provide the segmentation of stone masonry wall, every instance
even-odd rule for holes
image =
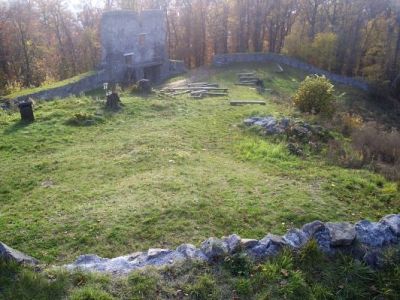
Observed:
[[[215,55],[213,61],[213,65],[219,67],[228,65],[233,63],[254,62],[274,62],[280,64],[289,66],[298,69],[302,70],[311,74],[325,75],[327,78],[336,83],[346,85],[360,89],[368,92],[369,88],[368,83],[360,79],[343,76],[336,74],[331,73],[325,70],[323,70],[294,58],[279,54],[271,53],[236,53],[234,54],[219,54]]]
[[[333,255],[337,253],[345,253],[374,267],[379,266],[382,258],[383,251],[389,247],[399,246],[400,238],[400,214],[384,216],[379,222],[372,222],[365,220],[360,221],[354,224],[347,222],[326,222],[316,221],[306,224],[300,229],[295,228],[291,229],[283,236],[268,234],[260,240],[242,238],[235,234],[220,239],[212,237],[202,242],[199,248],[190,244],[182,244],[174,250],[166,249],[150,249],[146,251],[133,253],[128,255],[109,259],[90,254],[80,256],[74,263],[64,266],[70,270],[81,269],[85,271],[91,271],[109,273],[116,275],[122,275],[149,266],[165,266],[188,260],[198,260],[213,263],[217,262],[221,259],[242,251],[255,261],[261,261],[276,255],[285,248],[296,251],[302,248],[312,239],[316,241],[320,250],[327,255]],[[0,242],[0,259],[13,260],[20,263],[33,265],[38,264],[37,260],[15,250]]]
[[[32,98],[38,100],[50,100],[58,97],[63,98],[67,97],[71,95],[78,95],[83,92],[87,92],[92,90],[98,88],[102,87],[104,82],[107,82],[109,76],[103,71],[99,71],[94,74],[84,78],[76,82],[71,83],[60,87],[52,88],[38,92],[21,96],[14,99],[8,99],[10,100],[18,102],[26,101],[27,99]]]

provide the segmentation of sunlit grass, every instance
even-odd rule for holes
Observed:
[[[366,170],[351,170],[329,165],[323,156],[294,157],[287,151],[283,141],[265,138],[241,127],[243,119],[253,115],[298,115],[290,105],[290,91],[294,90],[304,75],[289,69],[286,74],[275,74],[271,65],[246,66],[258,70],[265,78],[269,77],[272,91],[260,96],[251,88],[235,86],[236,74],[243,66],[219,69],[207,80],[218,82],[230,88],[232,99],[265,99],[267,106],[231,107],[227,98],[211,98],[198,101],[182,96],[174,100],[162,100],[155,97],[144,98],[123,94],[124,110],[114,114],[102,110],[104,103],[90,97],[72,98],[35,104],[36,121],[31,124],[20,123],[18,113],[0,115],[0,143],[0,240],[12,246],[47,262],[69,262],[79,254],[90,253],[111,257],[153,247],[173,248],[184,242],[198,243],[210,236],[221,236],[235,232],[244,237],[261,238],[268,232],[283,233],[290,227],[314,220],[358,220],[363,218],[378,219],[384,214],[397,212],[400,203],[397,186]],[[68,120],[78,113],[102,119],[91,126],[71,126]]]

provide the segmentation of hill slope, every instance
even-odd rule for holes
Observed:
[[[229,87],[231,99],[266,99],[266,107],[231,107],[225,98],[213,98],[198,101],[181,96],[173,100],[162,100],[155,97],[143,98],[124,93],[121,101],[126,105],[121,113],[111,114],[102,111],[103,103],[90,97],[74,98],[37,104],[35,110],[37,121],[30,125],[19,124],[19,115],[1,113],[0,130],[1,140],[0,183],[0,234],[2,241],[39,259],[49,262],[67,262],[84,253],[94,253],[106,257],[116,256],[151,247],[174,247],[183,242],[198,243],[210,236],[221,236],[235,232],[242,236],[260,238],[268,232],[283,233],[290,227],[314,220],[358,220],[364,218],[378,219],[385,214],[397,212],[400,202],[399,192],[396,185],[367,170],[352,170],[329,165],[323,156],[312,155],[303,159],[289,154],[284,144],[246,131],[240,126],[245,118],[255,115],[298,115],[290,105],[290,97],[304,77],[303,73],[290,69],[281,74],[274,73],[274,65],[239,65],[235,67],[199,71],[192,75],[197,80],[208,80]],[[256,70],[273,91],[261,96],[251,89],[234,85],[237,70]],[[348,94],[339,98],[343,101],[364,96],[355,90],[339,89],[338,95],[344,91]],[[79,118],[88,119],[91,126],[71,126]]]

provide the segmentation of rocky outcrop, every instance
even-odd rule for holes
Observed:
[[[287,117],[279,118],[272,116],[254,116],[243,121],[245,126],[258,129],[262,136],[274,136],[281,135],[286,137],[288,143],[287,145],[289,152],[295,155],[302,155],[305,145],[309,146],[310,150],[319,151],[323,143],[326,143],[333,138],[332,134],[322,126],[310,124],[301,120],[293,119]]]
[[[39,264],[37,260],[23,253],[12,248],[1,242],[0,243],[0,259],[2,259],[8,261],[13,261],[21,264],[30,265],[34,265]]]

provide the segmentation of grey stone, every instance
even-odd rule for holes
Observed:
[[[325,228],[325,224],[322,222],[317,220],[313,222],[305,224],[302,228],[302,230],[309,238],[314,237],[314,236],[317,232],[322,230]]]
[[[1,242],[0,243],[0,258],[4,260],[7,260],[14,261],[21,264],[30,265],[36,265],[39,263],[36,259],[29,256],[19,251],[12,248]]]
[[[281,247],[283,247],[287,245],[287,243],[283,238],[283,237],[277,235],[271,234],[267,234],[264,238],[259,241],[262,244],[270,245],[269,244],[275,245]]]
[[[198,249],[193,245],[191,244],[182,244],[175,250],[180,253],[185,257],[189,259],[206,260],[207,260],[207,257]]]
[[[91,254],[86,254],[88,255],[83,255],[79,256],[75,262],[76,265],[86,265],[103,263],[108,261],[108,259],[99,257],[99,256]]]
[[[161,249],[157,248],[155,249],[149,249],[147,253],[148,257],[148,259],[152,259],[157,258],[161,256],[164,256],[172,252],[171,250],[165,249]]]
[[[373,247],[381,247],[387,245],[396,241],[396,238],[388,225],[381,223],[373,223],[369,221],[364,220],[359,222],[355,224],[356,233],[356,237],[357,241],[365,245]]]
[[[247,126],[252,126],[254,124],[255,120],[252,118],[244,120],[244,124]]]
[[[299,229],[290,229],[283,237],[284,241],[290,246],[294,248],[299,248],[303,246],[307,243],[309,239],[306,233]]]
[[[249,256],[256,260],[260,260],[264,259],[269,255],[269,251],[268,250],[270,246],[269,244],[260,244],[260,243],[253,247],[248,249],[247,252]]]
[[[221,258],[225,256],[229,253],[229,250],[227,244],[221,240],[216,238],[210,238],[206,240],[201,244],[201,250],[209,260],[213,260]]]
[[[400,236],[400,214],[391,214],[393,215],[388,215],[382,218],[380,222],[380,223],[388,225],[392,231],[396,236]]]
[[[227,244],[229,253],[232,254],[236,252],[240,249],[241,241],[241,237],[235,234],[233,234],[225,238],[223,238],[223,241]]]
[[[326,226],[329,232],[330,238],[330,242],[331,246],[348,246],[352,244],[356,236],[355,226],[352,224],[348,222],[335,223],[327,222]]]
[[[158,255],[153,255],[152,257],[148,257],[146,261],[144,263],[145,265],[158,266],[173,264],[179,261],[183,261],[187,258],[181,253],[177,251],[172,251],[168,250],[170,251],[163,251],[158,253]]]
[[[277,255],[282,248],[283,247],[287,245],[287,244],[283,238],[279,236],[271,234],[269,234],[261,240],[255,246],[248,249],[247,252],[250,256],[256,260],[262,260],[267,258],[273,256]]]
[[[252,248],[259,244],[259,241],[255,239],[241,239],[241,241],[240,245],[242,249],[247,249]]]

